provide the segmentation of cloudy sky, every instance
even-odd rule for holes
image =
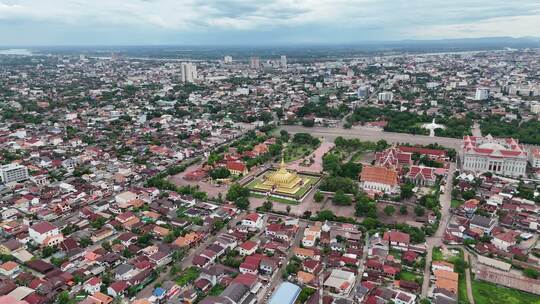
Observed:
[[[419,39],[467,38],[505,36],[517,37],[530,36],[540,36],[540,0],[535,0],[0,0],[0,45],[101,45],[184,44],[188,45],[203,44],[217,45],[240,44],[331,43],[352,43],[366,41]]]

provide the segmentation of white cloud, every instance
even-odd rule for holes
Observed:
[[[241,32],[280,31],[285,34],[299,27],[309,28],[315,37],[319,31],[331,29],[337,33],[342,30],[350,35],[361,35],[366,31],[370,31],[382,39],[437,38],[451,37],[512,36],[539,35],[533,31],[539,28],[540,1],[536,0],[509,1],[505,0],[432,0],[428,1],[416,0],[395,0],[391,1],[379,0],[0,0],[0,22],[7,24],[24,23],[28,28],[45,26],[49,24],[85,27],[116,28],[143,29],[181,33],[192,32],[209,33],[217,31]]]
[[[506,36],[512,37],[537,36],[540,34],[540,14],[538,15],[516,16],[492,18],[475,22],[446,25],[438,25],[407,30],[406,35],[424,39],[457,38],[497,37]]]

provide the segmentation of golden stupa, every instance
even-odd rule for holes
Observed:
[[[293,195],[298,192],[304,183],[303,179],[295,173],[287,170],[285,162],[282,160],[279,169],[265,176],[262,183],[260,183],[254,187],[255,189],[275,192],[279,192],[287,194]]]

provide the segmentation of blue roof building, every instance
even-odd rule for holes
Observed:
[[[301,291],[300,287],[294,284],[287,282],[281,284],[277,290],[275,291],[270,299],[269,304],[294,304]]]
[[[164,288],[158,287],[159,288],[155,288],[153,292],[153,295],[158,298],[162,298],[165,295],[166,291]]]

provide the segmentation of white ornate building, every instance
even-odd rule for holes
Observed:
[[[485,172],[489,172],[509,176],[525,176],[528,157],[528,153],[523,146],[519,144],[518,140],[511,138],[493,138],[490,134],[485,137],[464,136],[462,150],[462,167],[464,171]]]

